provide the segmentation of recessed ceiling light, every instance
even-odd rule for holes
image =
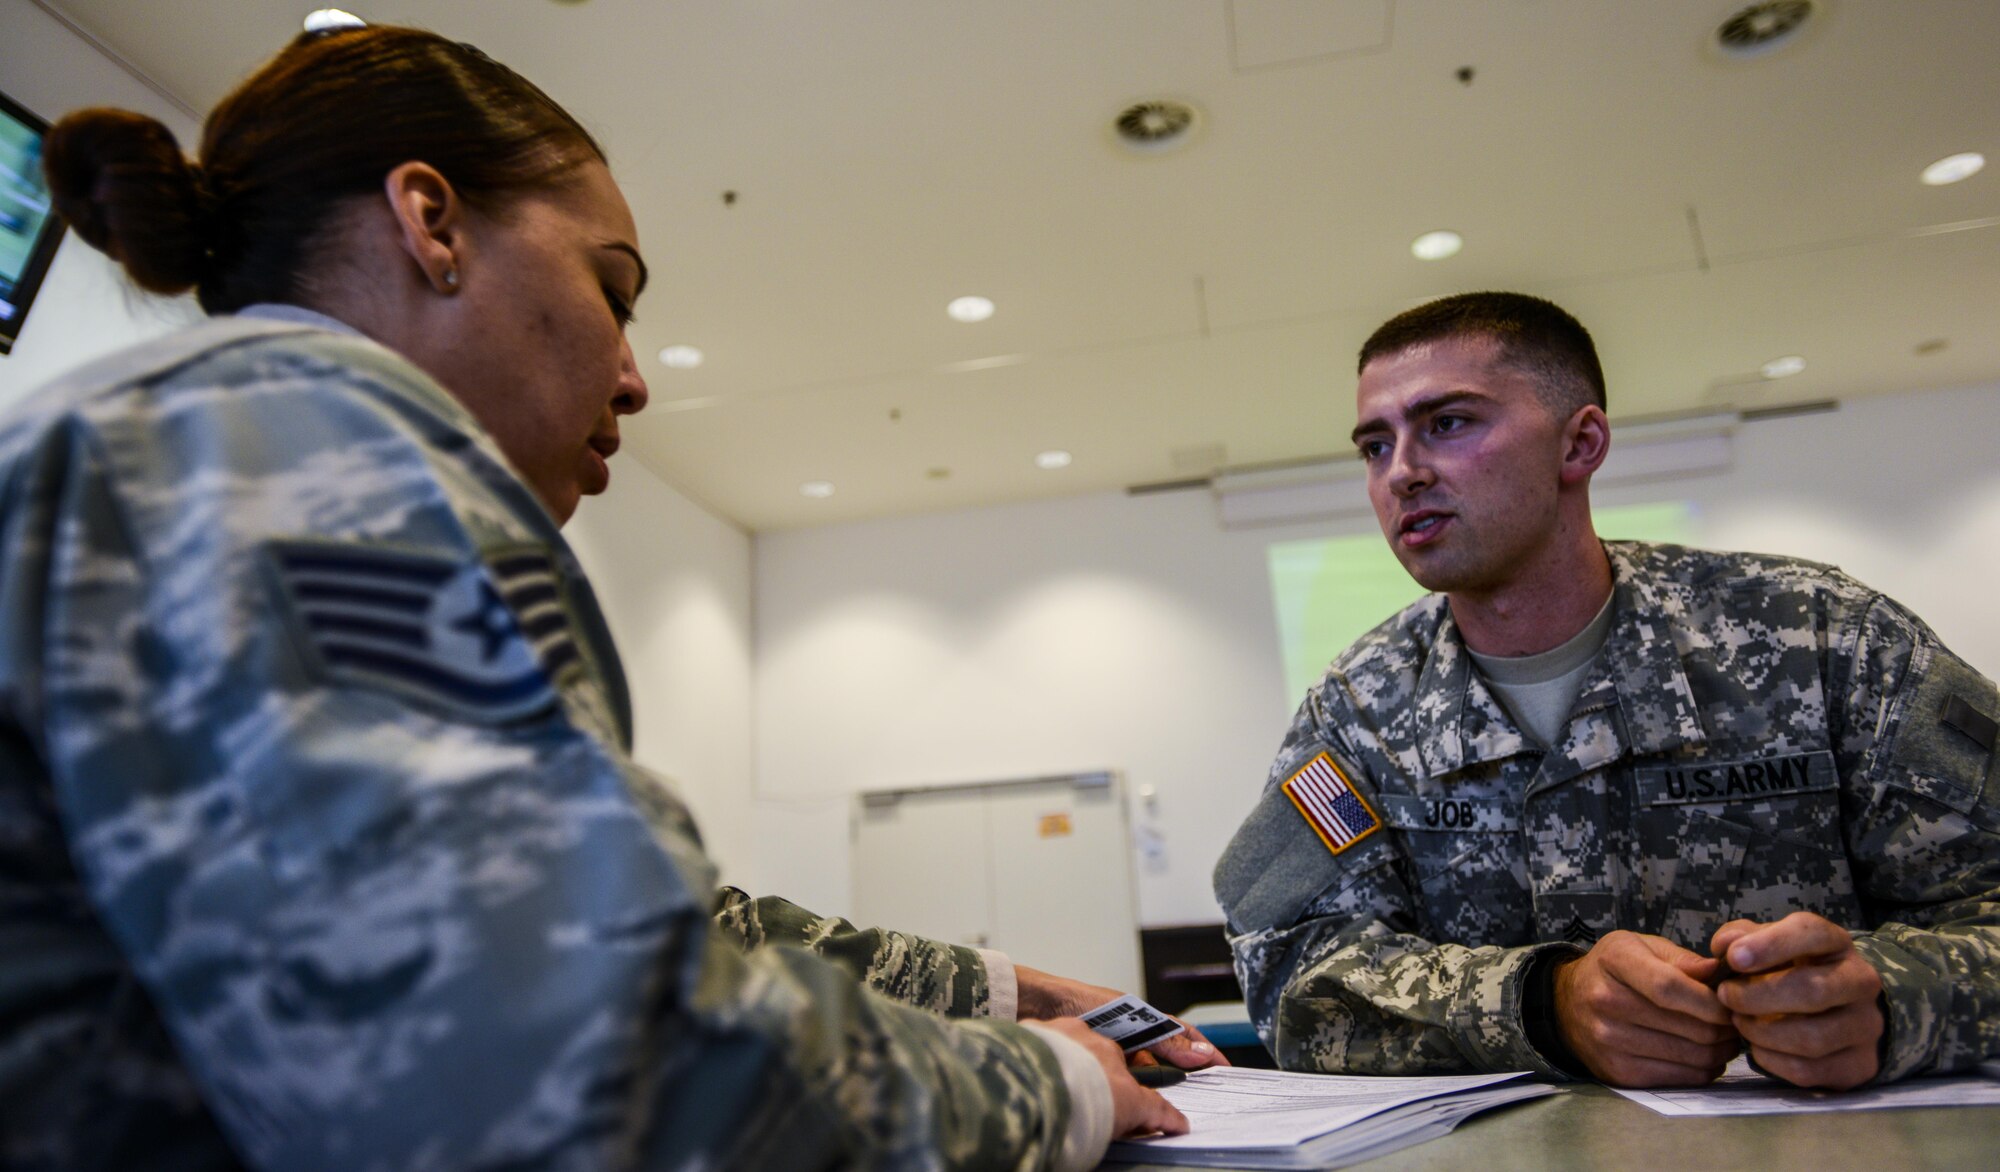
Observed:
[[[303,21],[303,31],[310,33],[323,32],[336,29],[366,27],[366,21],[348,12],[335,8],[326,8],[312,11],[306,15]]]
[[[820,480],[806,482],[800,485],[800,493],[804,496],[815,499],[822,499],[830,497],[834,492],[834,487],[831,482]]]
[[[1982,154],[1975,152],[1965,152],[1942,158],[1926,167],[1921,174],[1922,182],[1927,185],[1940,186],[1959,182],[1976,174],[1984,168],[1986,160]]]
[[[980,296],[961,296],[949,302],[946,308],[948,315],[953,319],[962,323],[978,323],[989,319],[995,311],[995,305],[990,299]]]
[[[700,366],[704,360],[704,353],[696,347],[683,344],[675,344],[663,348],[658,355],[660,362],[671,369],[692,369]]]
[[[1113,120],[1111,130],[1114,140],[1131,151],[1144,154],[1159,154],[1179,149],[1192,141],[1201,125],[1200,113],[1192,106],[1174,99],[1158,98],[1135,103],[1120,111]]]
[[[1806,361],[1802,356],[1789,355],[1770,360],[1760,367],[1760,372],[1765,379],[1781,379],[1800,374],[1806,367]]]
[[[1723,21],[1714,32],[1714,44],[1725,56],[1738,59],[1755,58],[1782,48],[1796,41],[1814,15],[1814,4],[1809,0],[1760,0],[1741,9]]]
[[[1068,467],[1072,462],[1072,454],[1065,450],[1048,450],[1040,453],[1035,457],[1035,462],[1038,467],[1047,470],[1054,470]]]
[[[1448,258],[1460,252],[1463,246],[1463,238],[1457,233],[1446,229],[1426,233],[1416,238],[1411,245],[1412,254],[1422,260],[1436,260]]]

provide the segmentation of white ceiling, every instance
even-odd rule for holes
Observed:
[[[1605,356],[1614,419],[1728,405],[1750,407],[2000,380],[2000,4],[1992,0],[1826,0],[1799,42],[1751,62],[1725,60],[1707,45],[1714,28],[1748,0],[449,0],[350,0],[366,19],[423,25],[474,43],[534,79],[601,135],[636,214],[655,277],[633,332],[655,407],[627,424],[628,452],[687,493],[754,531],[1183,479],[1210,469],[1173,453],[1220,443],[1234,466],[1340,452],[1352,420],[1352,355],[1374,324],[1419,299],[1498,286],[1552,296],[1591,327]],[[311,3],[261,0],[48,0],[192,107],[205,109],[297,29]],[[1192,102],[1205,117],[1197,140],[1172,154],[1138,157],[1113,145],[1108,123],[1128,103],[1162,95]],[[1996,165],[1955,187],[1921,186],[1923,165],[1971,149]],[[1444,262],[1415,261],[1409,241],[1441,226],[1465,235],[1465,251]],[[943,305],[964,292],[991,296],[999,313],[979,326],[951,322]],[[650,356],[677,341],[707,352],[700,370],[670,371]],[[1765,383],[1758,365],[1785,353],[1808,358],[1804,375]],[[1039,471],[1033,455],[1058,446],[1076,455],[1069,469]],[[832,481],[831,499],[801,497],[806,480]]]

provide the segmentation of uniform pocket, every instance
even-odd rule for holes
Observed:
[[[1839,835],[1837,793],[1820,790],[1761,802],[1754,806],[1708,808],[1687,805],[1647,808],[1639,813],[1640,882],[1646,929],[1704,954],[1715,929],[1732,918],[1769,922],[1801,909],[1853,928],[1862,922],[1848,863]]]
[[[1384,796],[1380,799],[1385,820],[1403,844],[1417,882],[1429,939],[1474,945],[1514,946],[1533,942],[1533,910],[1528,888],[1525,849],[1518,816],[1503,799]]]
[[[1733,917],[1764,921],[1776,920],[1793,911],[1809,911],[1851,928],[1863,924],[1848,861],[1840,836],[1835,793],[1801,795],[1793,829],[1750,828],[1738,874],[1736,898],[1732,906]]]

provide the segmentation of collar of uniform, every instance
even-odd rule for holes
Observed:
[[[1592,673],[1602,681],[1606,674],[1616,694],[1630,750],[1637,754],[1656,754],[1705,743],[1706,737],[1673,634],[1673,618],[1680,605],[1660,590],[1649,562],[1655,558],[1653,546],[1635,542],[1606,542],[1616,590],[1614,623],[1601,657],[1606,673]],[[1586,700],[1600,689],[1586,685]]]
[[[364,343],[380,355],[393,359],[389,366],[396,376],[391,380],[397,388],[416,397],[426,406],[461,429],[490,440],[489,433],[464,404],[403,355],[375,341],[358,329],[334,317],[300,306],[278,303],[256,303],[229,315],[236,320],[287,325],[342,335]]]
[[[361,337],[361,331],[332,316],[300,306],[278,303],[256,303],[237,311],[235,316],[243,319],[281,322],[306,326]]]
[[[1432,646],[1419,675],[1412,702],[1417,749],[1429,774],[1436,776],[1479,763],[1498,760],[1536,749],[1537,745],[1518,728],[1474,667],[1471,655],[1458,632],[1447,601],[1439,597],[1439,617]]]
[[[1590,732],[1590,752],[1575,744],[1561,747],[1592,761],[1627,750],[1637,754],[1655,754],[1704,743],[1706,739],[1670,627],[1674,606],[1658,589],[1645,564],[1653,547],[1634,542],[1605,542],[1614,580],[1613,625],[1600,657],[1600,669],[1593,672],[1575,706],[1577,713],[1617,704],[1623,717],[1624,746],[1605,743],[1603,728]],[[1412,702],[1418,751],[1433,776],[1539,749],[1516,725],[1476,671],[1445,600],[1440,597],[1434,641],[1419,676]]]

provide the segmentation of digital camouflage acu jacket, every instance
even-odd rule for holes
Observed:
[[[622,669],[588,584],[550,518],[462,407],[408,364],[363,339],[294,324],[223,319],[111,360],[41,393],[0,426],[0,1003],[0,1164],[10,1168],[263,1167],[283,1169],[1041,1167],[1053,1160],[1070,1111],[1055,1055],[1019,1025],[942,1018],[986,1013],[986,972],[973,951],[818,919],[786,904],[720,894],[682,801],[631,761]]]
[[[1544,750],[1517,727],[1476,672],[1441,595],[1419,601],[1356,642],[1305,699],[1258,802],[1214,873],[1253,1020],[1284,1068],[1385,1073],[1555,1068],[1528,1043],[1521,1017],[1524,973],[1543,950],[1574,951],[1615,928],[1660,935],[1705,955],[1711,933],[1729,918],[1774,919],[1803,908],[1846,926],[1883,979],[1888,1010],[1882,1079],[1961,1069],[2000,1050],[2000,775],[1995,766],[1996,687],[1956,657],[1905,608],[1832,569],[1795,560],[1607,542],[1616,584],[1614,626],[1557,745]],[[1310,800],[1329,763],[1353,785],[1347,829],[1323,812],[1317,830],[1284,786]]]

